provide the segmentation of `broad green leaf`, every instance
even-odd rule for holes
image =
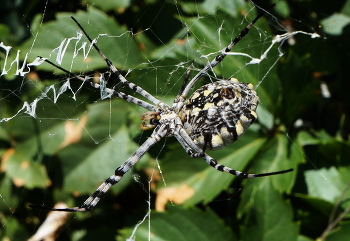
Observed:
[[[71,18],[72,14],[64,13],[57,13],[57,20],[46,23],[41,26],[39,34],[35,40],[32,38],[27,40],[27,42],[21,46],[21,51],[29,53],[29,60],[33,60],[39,55],[43,57],[50,58],[51,62],[56,62],[57,58],[62,58],[62,67],[74,72],[84,72],[101,68],[107,68],[106,64],[100,55],[92,47],[90,50],[90,44],[84,36],[80,41],[73,39],[78,37],[79,28]],[[96,38],[98,34],[93,34],[93,31],[106,35],[98,37],[97,45],[108,57],[114,64],[118,68],[126,69],[144,62],[139,49],[134,41],[131,33],[123,26],[118,25],[116,21],[109,17],[103,12],[92,7],[90,7],[87,12],[80,11],[74,16],[81,24],[91,36],[92,39]],[[46,63],[40,66],[41,69],[58,71],[55,67]],[[62,52],[63,56],[58,56],[56,51],[52,51],[57,48],[62,44]],[[75,58],[74,53],[79,50],[78,54]],[[84,51],[80,48],[85,44]],[[88,20],[93,25],[86,24]],[[88,52],[88,58],[84,57]]]
[[[345,14],[349,15],[350,13],[350,1],[348,0],[346,0],[343,6],[343,7],[340,12],[344,14]]]
[[[274,124],[275,121],[273,116],[261,105],[258,105],[256,112],[257,114],[259,123],[263,126],[269,130],[271,130],[273,128]]]
[[[315,145],[320,143],[320,139],[313,136],[308,132],[304,131],[300,131],[297,138],[298,140],[298,144],[299,142],[301,146],[311,145]]]
[[[318,212],[322,214],[326,217],[327,217],[330,215],[333,210],[334,206],[328,201],[320,198],[314,197],[308,195],[302,194],[298,194],[293,195],[302,201],[308,204],[314,208]]]
[[[208,0],[203,0],[205,1],[194,3],[196,2],[184,2],[183,6],[184,10],[188,13],[199,13],[203,14],[214,13],[217,9],[221,9],[226,12],[234,16],[238,14],[237,8],[238,9],[242,9],[242,8],[247,11],[249,11],[248,5],[244,4],[243,0],[230,1],[220,0],[216,1]]]
[[[313,239],[306,237],[308,236],[299,235],[297,241],[313,241]]]
[[[96,0],[92,1],[88,0],[90,1],[85,1],[87,2],[95,7],[97,7],[99,8],[105,12],[112,10],[117,10],[115,11],[121,12],[125,11],[126,6],[127,7],[131,4],[131,0],[121,0],[117,1],[111,0]]]
[[[15,207],[17,207],[18,203],[19,203],[20,199],[17,192],[13,188],[12,189],[13,185],[11,178],[6,175],[4,175],[0,180],[0,211],[4,214],[12,214]]]
[[[75,128],[81,129],[77,135],[81,136],[81,141],[74,143],[69,143],[69,138],[63,150],[58,153],[63,172],[64,182],[65,189],[69,191],[76,191],[82,193],[91,193],[99,183],[114,173],[113,171],[123,163],[137,148],[130,136],[130,131],[125,125],[128,119],[128,109],[120,106],[121,101],[114,101],[110,103],[106,102],[97,103],[91,106],[86,117],[86,123],[77,122]],[[130,180],[129,173],[118,186],[120,191]],[[95,143],[91,142],[95,139]]]
[[[342,34],[343,30],[344,27],[350,23],[350,17],[347,15],[339,13],[335,13],[330,16],[322,20],[321,22],[324,28],[324,31],[329,34],[334,35],[338,35]]]
[[[243,240],[275,241],[273,240],[280,241],[282,236],[284,240],[289,240],[293,241],[297,239],[299,229],[298,225],[294,222],[292,210],[290,204],[283,200],[270,181],[265,181],[263,184],[253,190],[252,199],[252,208],[245,214],[246,226],[242,228]]]
[[[193,208],[187,209],[176,207],[169,207],[166,212],[160,213],[154,212],[150,213],[151,220],[150,233],[151,236],[149,237],[148,223],[147,219],[138,227],[121,230],[121,234],[117,239],[125,240],[129,237],[138,240],[157,240],[165,240],[172,241],[170,240],[182,241],[201,240],[205,241],[220,240],[224,240],[231,241],[238,240],[229,228],[209,209],[204,211]],[[134,236],[130,236],[135,228],[136,231]]]
[[[251,181],[247,181],[247,183],[262,183],[271,179],[272,184],[277,190],[282,191],[290,191],[294,183],[294,180],[297,173],[297,167],[303,160],[302,151],[296,142],[291,141],[284,133],[279,133],[271,139],[254,160],[251,170],[255,173],[264,172],[271,172],[284,170],[294,168],[294,171],[290,173],[271,176],[271,177],[261,179],[257,178]]]
[[[324,168],[317,170],[310,170],[305,172],[305,179],[308,190],[308,194],[313,197],[316,197],[322,199],[331,203],[335,203],[335,201],[339,198],[341,193],[343,192],[349,177],[349,170],[343,174],[348,178],[342,178],[341,174],[334,166],[328,169]],[[348,189],[345,197],[349,197],[350,193]]]
[[[0,24],[0,42],[6,42],[4,43],[8,42],[9,39],[11,35],[11,33],[9,28],[10,27],[4,24]],[[0,62],[1,63],[2,63],[2,59]]]
[[[17,219],[13,218],[7,220],[6,221],[2,227],[2,232],[0,232],[0,238],[3,240],[10,240],[19,241],[24,237],[30,237],[30,233]]]
[[[59,153],[59,158],[61,159],[64,179],[64,188],[68,191],[75,191],[81,193],[90,193],[105,179],[113,174],[115,169],[121,165],[132,153],[132,146],[135,151],[137,147],[133,144],[127,133],[125,127],[122,127],[117,133],[111,136],[111,141],[107,141],[96,146],[93,150],[79,145],[72,145]],[[130,173],[122,178],[122,182],[117,185],[118,190],[124,188],[126,183],[130,180]]]
[[[289,6],[288,5],[287,1],[283,0],[281,1],[277,2],[279,3],[274,7],[274,10],[284,17],[288,17],[290,14],[291,10]]]
[[[21,150],[13,149],[8,149],[4,156],[3,165],[4,165],[3,169],[6,170],[7,175],[11,178],[15,186],[20,187],[24,186],[30,189],[37,187],[48,187],[51,183],[48,177],[44,166],[37,162],[32,161],[22,154]]]
[[[249,179],[245,181],[245,185],[243,189],[242,198],[238,215],[242,216],[250,210],[254,205],[259,205],[254,197],[257,191],[258,192],[267,185],[272,185],[276,192],[290,192],[291,188],[293,187],[295,178],[297,174],[297,165],[301,163],[303,159],[302,154],[296,143],[291,142],[284,134],[278,134],[273,138],[261,149],[259,153],[254,159],[249,170],[249,173],[262,173],[278,171],[294,168],[293,172],[259,178]]]
[[[326,236],[325,241],[340,241],[347,240],[350,234],[350,225],[349,221],[347,221],[340,223],[340,224],[337,228],[330,232],[328,236]]]

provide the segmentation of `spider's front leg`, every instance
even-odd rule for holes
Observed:
[[[162,138],[168,134],[169,129],[167,125],[158,125],[155,129],[150,137],[135,151],[133,155],[129,158],[119,167],[115,170],[115,174],[106,179],[96,190],[81,206],[77,207],[60,209],[50,208],[38,205],[28,205],[33,208],[50,211],[62,211],[69,212],[90,211],[94,208],[101,198],[111,187],[119,182],[123,178],[124,174],[128,172],[142,157],[150,148]]]
[[[223,61],[223,60],[236,44],[248,34],[250,30],[257,21],[264,15],[266,11],[274,7],[277,4],[273,4],[266,10],[262,11],[246,26],[228,46],[221,50],[221,53],[218,55],[199,72],[192,78],[183,90],[181,94],[178,95],[179,98],[178,98],[177,102],[180,103],[178,106],[182,106],[182,105],[190,91],[195,84],[200,79],[210,71],[217,65]]]

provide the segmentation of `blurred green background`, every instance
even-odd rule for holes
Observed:
[[[173,137],[166,138],[155,145],[125,177],[106,194],[91,212],[69,214],[68,220],[56,235],[57,240],[125,240],[129,237],[139,240],[336,240],[347,240],[350,234],[349,211],[350,150],[349,141],[349,81],[350,47],[349,43],[350,1],[287,1],[276,1],[276,7],[257,22],[250,32],[233,50],[258,58],[269,48],[275,36],[296,31],[320,34],[319,39],[300,33],[279,44],[274,45],[260,64],[248,65],[250,59],[244,56],[230,55],[197,84],[195,88],[218,79],[233,77],[256,86],[260,101],[257,120],[239,141],[219,151],[208,153],[220,162],[232,168],[249,173],[260,173],[295,168],[293,173],[248,180],[241,180],[211,168],[201,159],[191,159]],[[130,81],[140,86],[168,104],[175,98],[188,68],[193,64],[192,76],[221,51],[257,15],[258,9],[251,2],[231,0],[180,1],[131,0],[41,1],[2,1],[0,20],[0,43],[12,47],[7,57],[5,47],[0,47],[0,63],[2,74],[0,84],[0,147],[1,155],[0,178],[0,240],[26,240],[34,234],[46,217],[47,212],[28,208],[29,203],[52,207],[58,202],[63,202],[72,207],[81,205],[86,198],[132,154],[152,132],[140,130],[140,115],[146,110],[122,100],[106,98],[97,90],[85,85],[46,63],[23,71],[30,71],[24,77],[16,75],[16,64],[30,63],[39,55],[56,62],[62,57],[61,66],[73,72],[93,77],[102,72],[108,81],[108,87],[133,95],[133,91],[126,89],[109,73],[105,63],[97,53],[87,45],[84,50],[80,48],[85,38],[77,42],[78,28],[69,16],[74,16],[94,39],[99,35],[97,44]],[[268,8],[272,1],[254,1],[263,9]],[[148,213],[150,206],[151,212],[141,225],[137,225]]]

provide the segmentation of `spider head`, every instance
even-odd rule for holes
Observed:
[[[155,126],[159,124],[160,117],[160,113],[156,112],[147,112],[141,115],[142,124],[141,122],[141,129],[144,130],[148,130],[150,128],[155,128]]]

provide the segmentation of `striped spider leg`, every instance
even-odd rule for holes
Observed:
[[[218,150],[238,140],[257,117],[256,110],[259,100],[252,84],[238,82],[238,79],[221,80],[205,85],[198,89],[187,99],[190,90],[197,81],[223,60],[228,52],[246,35],[257,20],[262,17],[264,13],[260,13],[252,22],[248,24],[228,46],[196,75],[190,80],[190,72],[187,73],[181,88],[171,107],[162,102],[138,86],[128,81],[105,55],[101,51],[74,17],[72,18],[107,64],[112,73],[116,75],[122,84],[138,93],[153,104],[150,104],[134,97],[108,88],[104,89],[107,93],[150,110],[141,116],[143,129],[154,128],[150,137],[119,167],[115,171],[113,175],[106,179],[88,199],[80,207],[58,209],[35,205],[29,205],[33,208],[52,211],[64,211],[71,212],[92,210],[103,196],[110,188],[121,180],[125,173],[129,171],[142,157],[150,148],[162,138],[168,136],[174,136],[189,155],[195,158],[202,158],[211,166],[219,171],[229,173],[243,179],[281,174],[293,171],[293,169],[257,174],[247,174],[219,164],[204,151],[209,150]],[[102,88],[100,84],[95,83],[88,79],[70,72],[43,58],[43,60],[97,89]]]

